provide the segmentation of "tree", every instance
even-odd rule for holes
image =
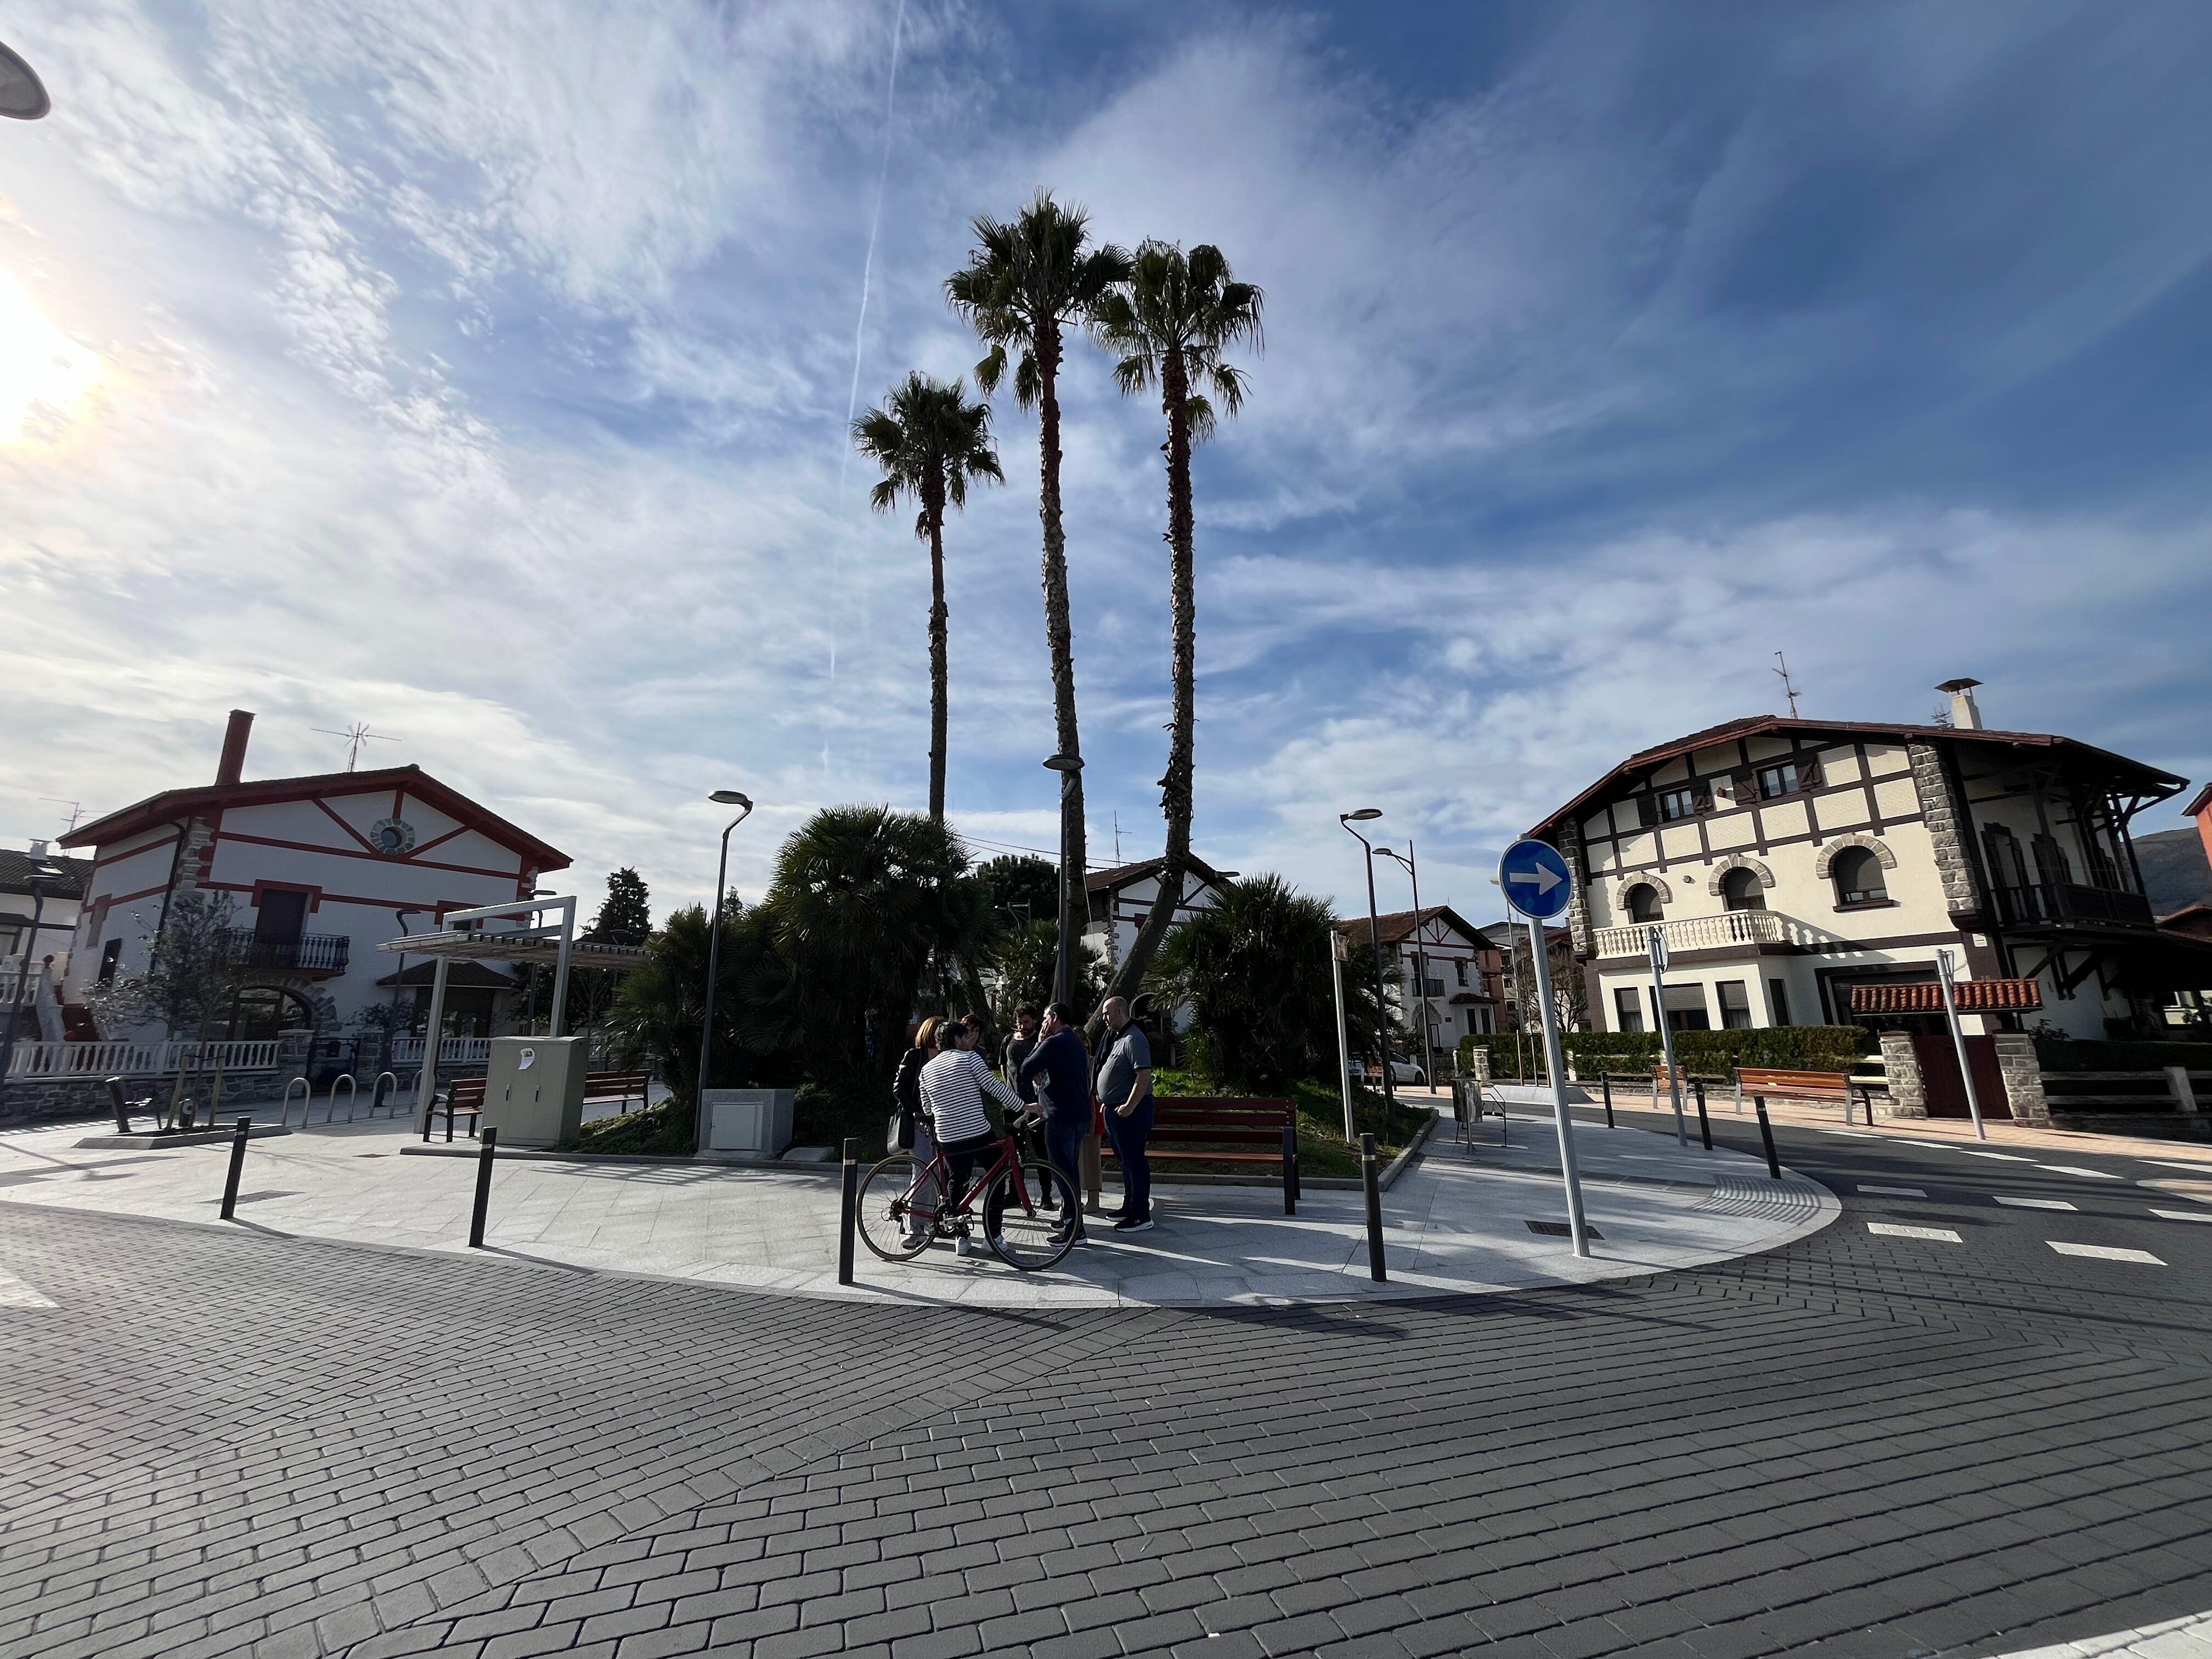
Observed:
[[[988,405],[968,402],[962,381],[942,382],[915,372],[893,389],[883,407],[872,408],[853,423],[853,439],[861,452],[883,467],[884,475],[871,492],[871,506],[884,513],[908,496],[921,505],[915,533],[929,545],[933,596],[928,626],[932,696],[929,813],[940,823],[945,814],[949,689],[948,611],[945,594],[943,529],[946,505],[964,508],[970,480],[1004,481],[1000,462],[990,442]]]
[[[976,875],[990,888],[994,905],[1010,914],[1008,920],[1011,924],[1029,924],[1056,918],[1059,879],[1057,869],[1050,860],[1029,854],[1004,854],[990,860],[977,868]]]
[[[1088,215],[1041,191],[1013,221],[1002,222],[980,214],[970,223],[977,242],[966,265],[945,281],[948,300],[990,349],[975,370],[979,386],[988,395],[1002,382],[1013,356],[1013,388],[1018,405],[1039,410],[1042,592],[1054,688],[1058,752],[1080,758],[1060,494],[1059,374],[1063,363],[1063,328],[1087,324],[1094,308],[1127,272],[1128,258],[1118,247],[1088,243]],[[1062,787],[1062,831],[1069,915],[1085,915],[1087,850],[1080,771]]]
[[[160,1022],[171,1039],[205,1041],[216,1021],[225,1018],[246,975],[246,957],[235,940],[235,902],[229,894],[196,889],[173,896],[167,906],[145,974],[87,994],[95,1020],[105,1032]]]
[[[1171,610],[1171,712],[1169,760],[1161,784],[1166,849],[1156,899],[1114,981],[1114,994],[1130,995],[1143,980],[1182,903],[1194,811],[1195,635],[1194,522],[1190,465],[1192,447],[1212,434],[1219,415],[1235,415],[1242,407],[1245,377],[1222,356],[1237,343],[1261,344],[1262,294],[1255,285],[1237,282],[1218,247],[1200,244],[1186,257],[1180,246],[1154,240],[1139,246],[1127,277],[1095,309],[1092,327],[1101,343],[1117,356],[1115,378],[1126,395],[1157,387],[1164,415]]]
[[[584,937],[596,941],[643,945],[651,932],[648,886],[635,868],[625,866],[611,872],[607,881],[607,896]]]
[[[607,1024],[636,1054],[651,1058],[655,1071],[676,1097],[696,1106],[696,1077],[711,929],[706,908],[696,905],[672,913],[664,927],[647,939],[643,962],[623,977]],[[742,1085],[776,1085],[790,1081],[790,1061],[770,1046],[754,1048],[745,1005],[750,988],[763,978],[775,979],[775,967],[759,915],[730,902],[725,905],[716,981],[716,1053],[718,1070]]]
[[[1278,875],[1265,874],[1224,882],[1214,905],[1187,919],[1166,940],[1154,963],[1152,982],[1164,1001],[1189,1009],[1200,1067],[1219,1082],[1256,1090],[1279,1091],[1303,1079],[1334,1075],[1338,1061],[1332,946],[1335,920],[1326,901],[1298,893]],[[1346,975],[1346,1014],[1357,1042],[1377,1028],[1379,1011],[1373,988]]]

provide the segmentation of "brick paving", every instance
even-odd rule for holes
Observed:
[[[1766,1255],[1627,1283],[1453,1300],[1278,1310],[1000,1311],[781,1299],[726,1289],[0,1205],[0,1263],[54,1307],[1,1306],[0,1651],[9,1655],[971,1655],[1421,1656],[1491,1648],[1528,1655],[1984,1654],[2142,1630],[2212,1607],[2210,1226],[2154,1221],[2135,1187],[1789,1129],[1784,1156],[1844,1195],[1842,1222]],[[2051,1237],[2154,1248],[2162,1268],[2057,1255]],[[1960,1246],[1870,1235],[1868,1218],[1926,1221],[1961,1233]],[[2081,1207],[2063,1217],[1995,1206],[1992,1192],[2060,1194]],[[1858,1179],[1921,1187],[1927,1200],[1859,1197]]]

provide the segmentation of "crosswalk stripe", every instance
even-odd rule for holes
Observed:
[[[1875,1235],[1963,1243],[1962,1237],[1954,1231],[1881,1223],[1869,1223],[1869,1231]]]
[[[1923,1188],[1861,1183],[1857,1185],[1856,1191],[1862,1194],[1924,1198],[1928,1195]]]
[[[1992,1195],[1998,1205],[2017,1207],[2075,1212],[2078,1206],[2069,1201],[2061,1200],[2002,1195]]]
[[[2068,1255],[2159,1266],[2167,1265],[2162,1260],[2148,1251],[2117,1247],[2087,1244],[2062,1241],[2046,1241],[2054,1251]]]
[[[0,1308],[54,1308],[58,1304],[14,1274],[0,1268]]]
[[[2185,1221],[2212,1223],[2212,1211],[2182,1212],[2154,1207],[2150,1212],[2154,1216],[2164,1218]]]
[[[2081,1177],[2098,1179],[2123,1179],[2118,1176],[2106,1171],[2075,1166],[2063,1166],[2039,1163],[2036,1167],[2050,1171]]]
[[[2009,1154],[1972,1148],[1961,1147],[1957,1149],[1965,1155],[2002,1161],[2030,1162],[2034,1160],[2018,1155]]]

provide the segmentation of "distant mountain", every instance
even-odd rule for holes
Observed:
[[[2166,915],[2196,902],[2212,903],[2212,869],[2199,831],[2193,826],[2139,836],[2133,839],[2148,897],[2154,915]]]

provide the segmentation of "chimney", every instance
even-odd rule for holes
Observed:
[[[1985,724],[1973,696],[1972,689],[1982,683],[1971,678],[1960,678],[1943,682],[1935,689],[1950,695],[1951,725],[1954,729],[1971,730],[1985,730]]]
[[[46,839],[33,839],[28,842],[28,855],[33,860],[42,860],[46,857],[49,843]]]
[[[216,782],[219,786],[240,783],[254,714],[249,711],[234,709],[230,712]]]

